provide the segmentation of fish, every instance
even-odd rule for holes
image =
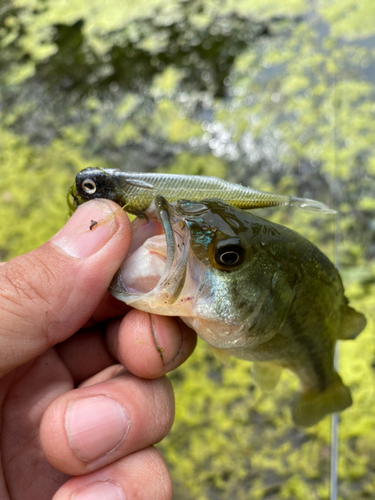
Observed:
[[[69,190],[67,199],[71,214],[82,203],[89,200],[99,198],[109,199],[116,202],[128,212],[142,218],[146,210],[156,195],[162,195],[170,202],[174,202],[180,199],[189,199],[194,202],[204,199],[220,199],[231,205],[244,210],[280,206],[296,206],[309,211],[331,214],[336,212],[324,204],[316,200],[266,192],[236,184],[214,177],[204,176],[158,173],[139,173],[124,171],[117,169],[102,169],[89,167],[79,172],[76,176],[75,182]]]
[[[366,325],[366,318],[349,305],[339,273],[333,264],[315,245],[293,230],[261,218],[216,199],[200,201],[182,200],[171,203],[158,194],[145,212],[146,218],[135,218],[132,224],[133,239],[127,256],[111,282],[110,291],[113,296],[133,307],[153,314],[177,316],[194,330],[214,351],[220,358],[227,359],[232,356],[253,362],[253,378],[263,390],[274,390],[283,369],[288,369],[298,377],[301,390],[291,412],[296,425],[307,427],[314,425],[330,413],[343,411],[352,404],[351,394],[334,367],[334,353],[336,341],[356,338]]]

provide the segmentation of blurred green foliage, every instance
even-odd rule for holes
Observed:
[[[173,1],[147,0],[125,5],[118,0],[92,1],[13,0],[0,3],[0,259],[9,259],[41,244],[63,225],[67,217],[66,192],[76,172],[88,166],[120,167],[125,169],[215,175],[262,189],[318,199],[340,210],[337,217],[317,216],[293,209],[265,210],[257,214],[294,228],[320,246],[340,268],[350,302],[368,317],[368,326],[356,341],[340,345],[340,372],[354,394],[354,405],[342,414],[340,430],[340,500],[374,498],[375,428],[374,393],[375,339],[374,311],[375,293],[375,157],[374,34],[372,0],[336,0],[311,3],[300,0]],[[176,392],[176,422],[170,435],[160,445],[173,474],[176,500],[270,499],[328,499],[329,486],[330,425],[327,419],[307,431],[293,426],[289,412],[298,382],[286,372],[274,394],[263,394],[252,382],[250,364],[234,359],[231,367],[222,367],[202,341],[193,356],[171,376]]]

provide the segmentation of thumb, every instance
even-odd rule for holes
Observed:
[[[88,320],[99,304],[109,285],[112,278],[127,253],[131,237],[130,225],[126,214],[115,203],[105,200],[96,200],[82,204],[62,229],[47,243],[25,255],[16,258],[0,267],[0,376],[32,359],[54,345],[66,339],[74,333]]]

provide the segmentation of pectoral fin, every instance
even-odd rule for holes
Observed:
[[[350,393],[347,387],[344,386],[339,375],[336,373],[336,379],[333,384],[328,387],[324,392],[306,392],[300,395],[293,409],[292,414],[293,419],[296,424],[304,427],[308,427],[316,424],[327,415],[333,413],[342,411],[351,406],[352,400]]]
[[[365,328],[366,324],[366,320],[365,316],[361,313],[357,312],[353,307],[347,306],[339,334],[339,339],[343,340],[356,338],[361,331]]]
[[[274,363],[270,362],[253,362],[252,373],[255,382],[260,389],[266,392],[274,390],[279,380],[282,371],[282,367]]]

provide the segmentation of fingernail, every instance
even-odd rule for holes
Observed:
[[[117,484],[110,482],[95,482],[84,488],[78,491],[72,496],[72,500],[126,500],[125,495],[122,489]]]
[[[175,360],[175,359],[181,351],[183,340],[183,334],[177,320],[169,317],[162,317],[154,314],[150,314],[151,323],[151,327],[156,348],[163,362],[164,366],[166,366],[170,363]]]
[[[116,232],[118,227],[115,215],[110,204],[103,200],[94,200],[85,203],[80,206],[60,231],[51,239],[52,243],[60,248],[70,256],[78,258],[86,258],[91,256],[101,249],[110,239]]]
[[[69,403],[65,417],[65,426],[70,446],[79,459],[85,462],[89,462],[113,451],[122,443],[126,436],[130,425],[130,421],[123,407],[116,401],[110,397],[102,396],[97,396],[73,400]]]

